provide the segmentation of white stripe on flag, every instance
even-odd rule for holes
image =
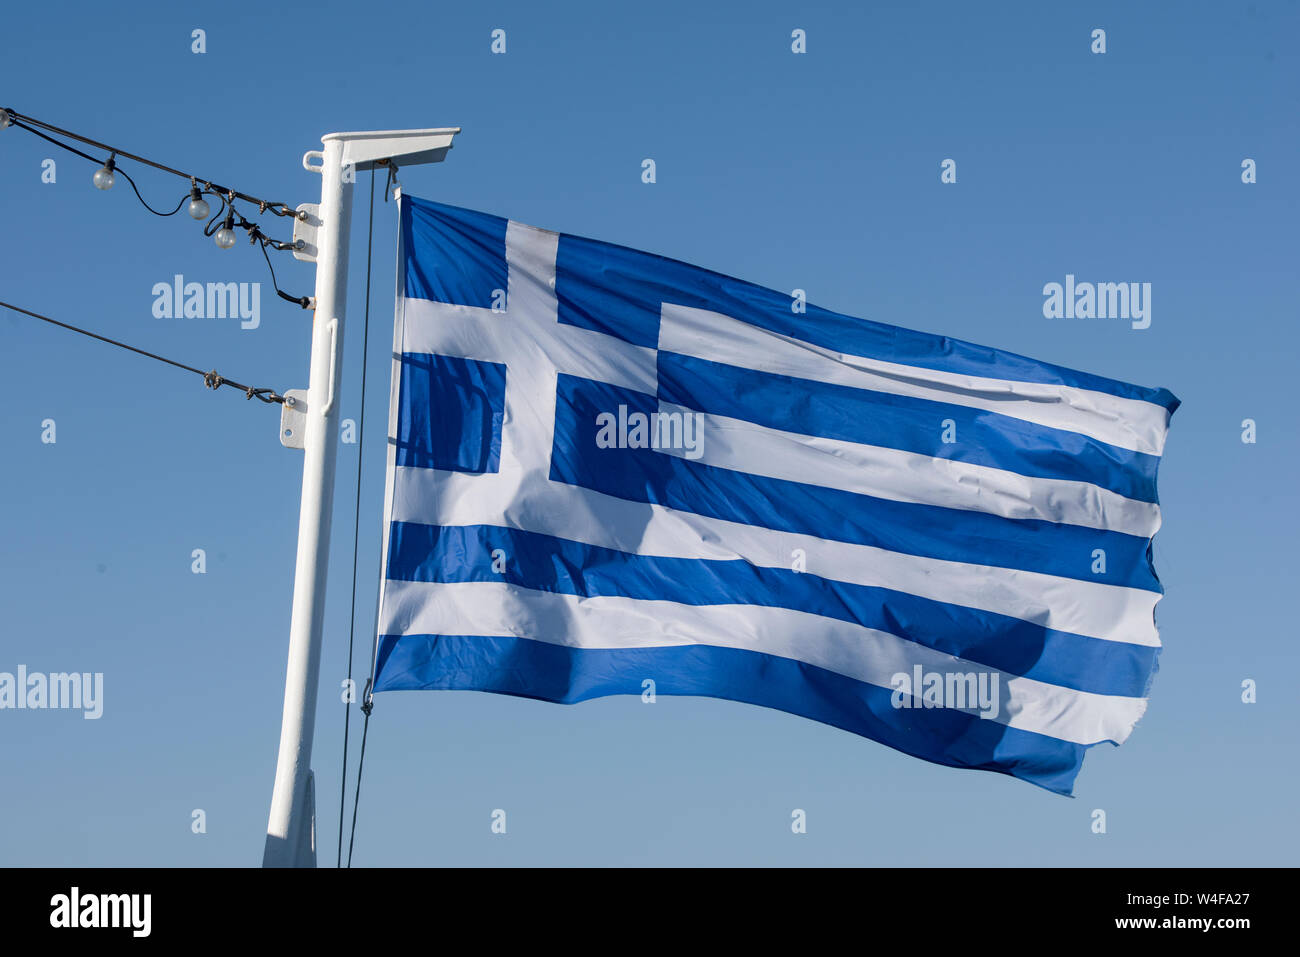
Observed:
[[[787,568],[794,548],[816,557],[807,572],[823,578],[892,589],[935,600],[1011,616],[1051,628],[1097,638],[1159,647],[1153,609],[1161,596],[1155,592],[1020,570],[936,559],[754,526],[619,498],[580,487],[551,481],[535,471],[526,476],[506,472],[480,475],[400,467],[396,471],[390,520],[456,526],[481,524],[512,527],[635,554],[704,559],[743,559],[759,567]]]
[[[1091,744],[1106,740],[1123,743],[1146,708],[1145,699],[1082,692],[1010,674],[937,651],[893,635],[848,622],[784,608],[740,604],[695,606],[668,601],[606,596],[585,597],[534,590],[497,582],[441,583],[389,581],[380,632],[387,635],[513,636],[586,649],[705,645],[749,650],[804,662],[883,688],[893,688],[892,677],[899,672],[911,676],[917,664],[926,672],[966,674],[983,672],[998,679],[999,709],[989,720],[1079,744]]]
[[[662,305],[659,344],[661,350],[757,371],[987,410],[1053,428],[1079,433],[1118,447],[1159,455],[1163,450],[1168,418],[1166,410],[1156,404],[1069,386],[987,378],[921,368],[846,354],[758,327],[717,312],[667,303]]]
[[[694,461],[729,470],[900,501],[984,512],[1014,519],[1034,519],[1151,537],[1160,526],[1159,505],[1131,499],[1089,483],[1027,476],[1012,471],[905,451],[779,430],[734,418],[703,412],[703,440]],[[660,413],[687,415],[696,414],[686,407],[660,402]],[[664,448],[663,453],[690,459],[686,448]]]

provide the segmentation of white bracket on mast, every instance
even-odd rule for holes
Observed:
[[[306,422],[308,391],[301,389],[289,389],[284,394],[284,402],[281,406],[280,443],[287,448],[303,450],[305,446]]]
[[[460,132],[459,128],[438,128],[434,129],[379,131],[357,133],[339,133],[326,135],[322,140],[327,146],[331,140],[343,141],[343,164],[354,166],[357,171],[363,171],[392,162],[401,167],[441,162],[452,145],[453,137]]]
[[[292,255],[300,261],[315,263],[318,257],[317,235],[321,222],[319,217],[320,209],[319,205],[310,203],[297,206],[292,236],[294,243]]]
[[[304,451],[303,478],[282,729],[264,853],[264,866],[316,866],[315,818],[311,757],[318,690],[337,446],[341,366],[347,295],[347,270],[353,178],[345,170],[363,171],[393,163],[403,167],[442,161],[460,128],[332,133],[321,138],[325,149],[304,155],[303,167],[321,175],[321,203],[300,206],[293,237],[304,241],[303,249],[294,251],[297,258],[317,263],[309,383],[305,399],[299,389],[285,393],[295,399],[282,410],[281,443]]]

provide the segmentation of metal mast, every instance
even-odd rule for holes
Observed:
[[[353,172],[391,165],[403,167],[442,161],[460,128],[338,133],[323,136],[324,150],[306,153],[303,167],[322,176],[321,202],[299,206],[293,238],[305,240],[295,257],[317,263],[308,391],[289,390],[279,435],[284,446],[303,449],[305,454],[282,730],[264,854],[264,866],[316,866],[315,801],[311,758],[319,678],[328,560],[339,428],[340,370],[345,319]]]

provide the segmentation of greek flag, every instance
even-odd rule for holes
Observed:
[[[1160,646],[1153,613],[1161,594],[1150,545],[1160,523],[1156,479],[1170,417],[1180,402],[1167,390],[1144,388],[960,341],[836,314],[787,295],[667,258],[407,196],[403,198],[389,432],[384,553],[374,689],[471,689],[567,703],[613,694],[701,695],[750,702],[835,726],[935,763],[1002,772],[1068,795],[1089,745],[1124,742],[1145,709]]]

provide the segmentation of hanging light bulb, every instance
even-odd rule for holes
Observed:
[[[204,220],[209,216],[210,212],[209,204],[204,200],[196,185],[192,180],[192,185],[190,193],[190,200],[187,209],[189,215],[196,220]]]
[[[232,248],[236,243],[236,235],[233,228],[233,215],[228,213],[222,227],[216,231],[214,239],[219,248],[226,249]]]
[[[105,191],[109,190],[113,187],[115,180],[114,170],[115,168],[115,154],[111,154],[105,165],[94,173],[92,181],[96,188]]]

